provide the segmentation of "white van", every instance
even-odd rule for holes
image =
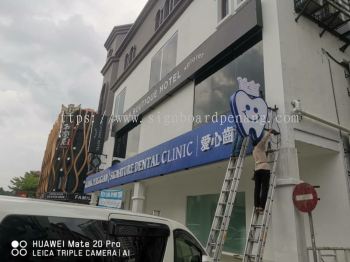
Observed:
[[[158,262],[162,261],[169,262],[187,262],[210,261],[206,254],[205,250],[199,242],[185,226],[169,219],[119,210],[102,208],[75,204],[70,204],[52,201],[0,196],[0,261],[97,261]]]

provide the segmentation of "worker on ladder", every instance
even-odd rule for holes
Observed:
[[[271,128],[264,136],[260,141],[253,141],[253,147],[254,145],[253,153],[253,157],[255,162],[255,166],[253,180],[255,181],[254,198],[254,204],[256,212],[261,212],[264,210],[267,198],[269,187],[270,178],[271,170],[270,166],[268,162],[266,151],[268,142],[270,137],[272,133],[275,133]]]

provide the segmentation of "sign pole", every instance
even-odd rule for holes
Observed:
[[[310,227],[311,238],[312,246],[314,261],[315,262],[317,262],[318,261],[317,256],[316,244],[314,231],[314,227],[312,215],[312,212],[308,212],[309,221]]]
[[[316,244],[315,238],[314,227],[313,221],[312,212],[315,208],[317,204],[319,199],[316,192],[315,187],[307,183],[301,183],[297,185],[296,185],[293,191],[293,202],[296,208],[300,211],[306,213],[308,213],[310,229],[312,246],[314,261],[314,262],[318,262]]]

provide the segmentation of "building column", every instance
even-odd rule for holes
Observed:
[[[145,191],[145,187],[143,183],[141,182],[136,182],[135,184],[134,182],[134,187],[132,199],[132,212],[141,213],[143,213],[144,209]]]
[[[308,262],[308,257],[306,248],[306,234],[304,224],[304,215],[295,209],[292,198],[293,187],[300,182],[300,177],[298,163],[298,155],[295,146],[295,139],[293,125],[289,123],[281,122],[279,125],[281,133],[281,144],[278,165],[276,172],[277,178],[277,186],[275,191],[273,208],[270,228],[268,234],[268,248],[271,255],[267,261],[280,262]],[[263,30],[263,44],[265,89],[267,102],[272,108],[275,104],[279,109],[277,114],[281,115],[290,115],[292,109],[289,95],[291,88],[284,73],[284,57],[282,57],[281,39],[279,10],[278,6],[279,0],[262,0],[262,8],[264,25]]]
[[[280,148],[280,155],[277,170],[277,186],[275,191],[273,208],[271,222],[271,235],[273,246],[274,261],[293,262],[306,262],[308,261],[303,214],[294,207],[292,196],[293,190],[296,184],[300,183],[298,161],[297,152],[296,148]]]
[[[95,206],[98,204],[99,191],[97,191],[90,194],[91,195],[91,199],[89,204]]]

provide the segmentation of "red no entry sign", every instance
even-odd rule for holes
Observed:
[[[303,183],[296,185],[293,192],[293,201],[295,206],[299,211],[304,212],[310,212],[316,207],[318,200],[317,192],[316,191],[313,186],[307,183]]]

